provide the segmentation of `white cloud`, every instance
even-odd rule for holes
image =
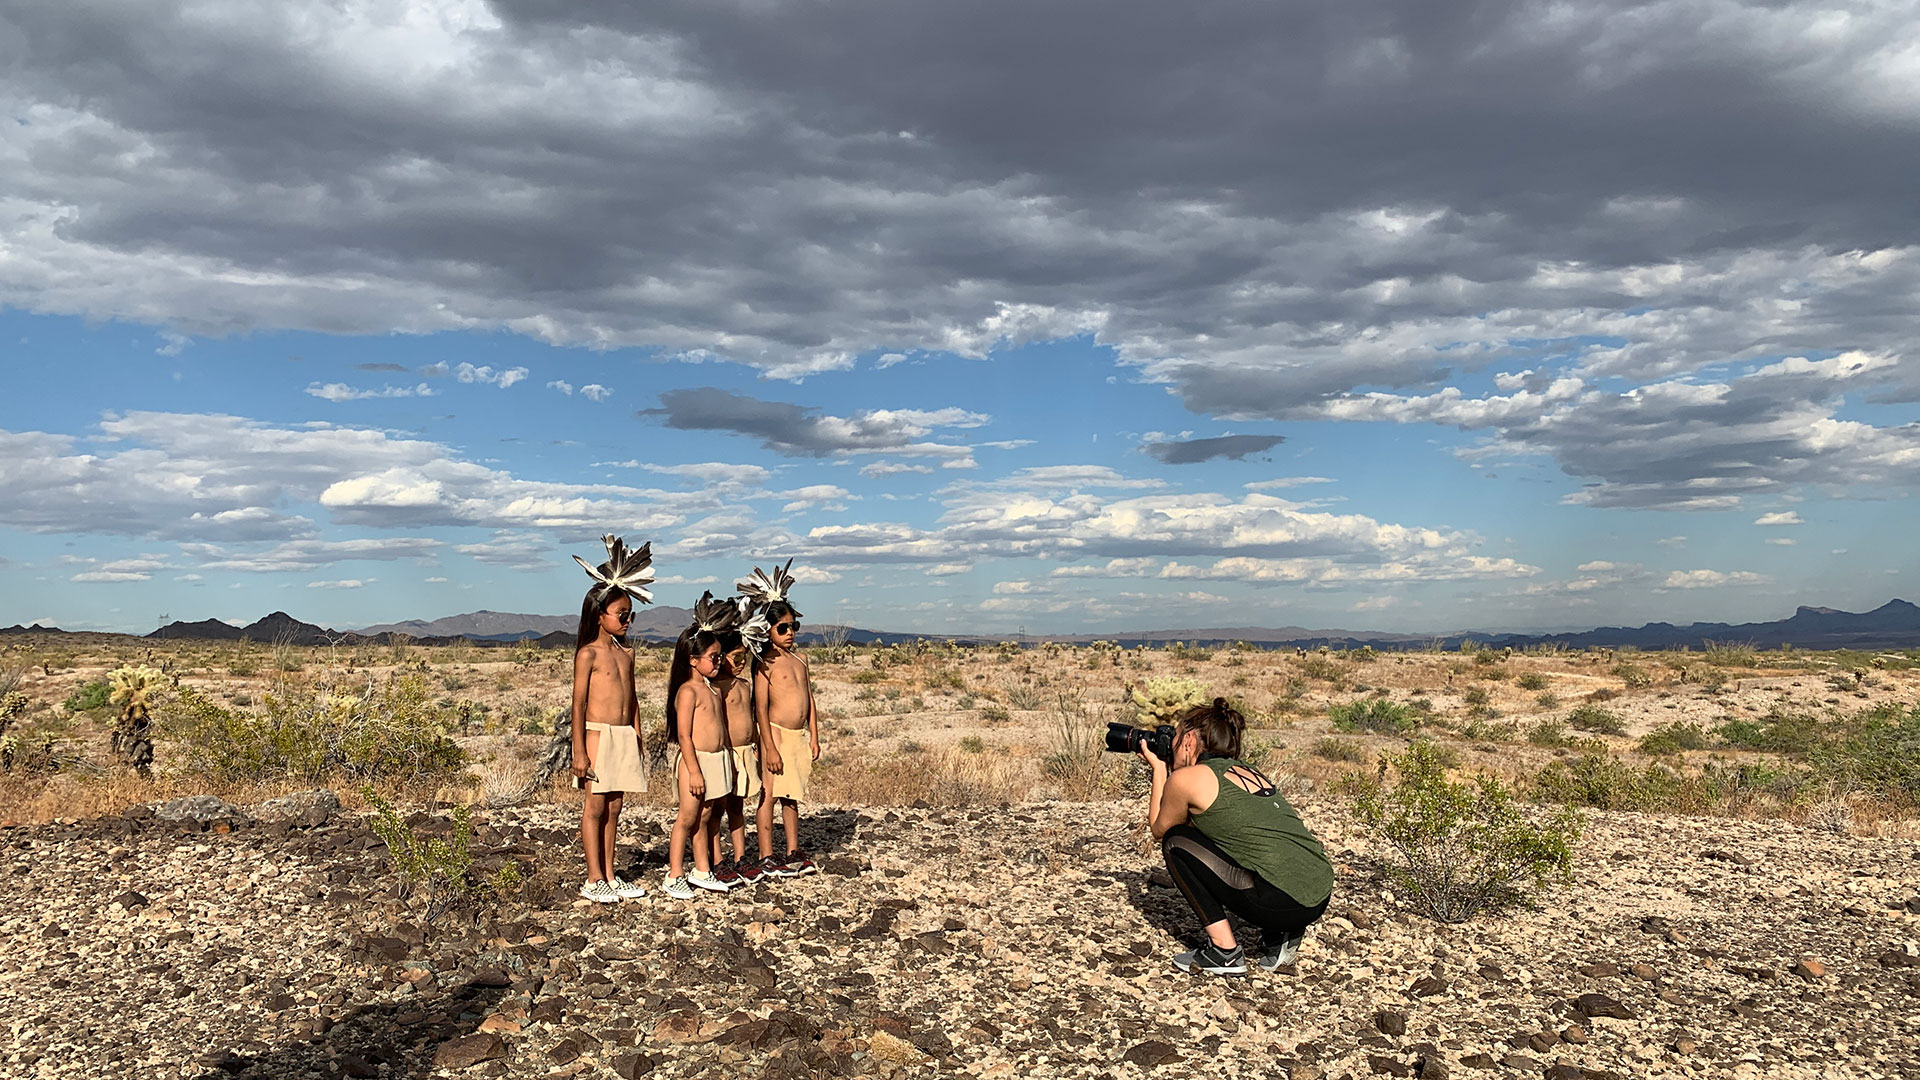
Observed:
[[[807,485],[788,491],[775,493],[775,497],[790,500],[781,507],[781,513],[794,513],[806,510],[846,511],[848,502],[859,498],[843,488],[833,485]]]
[[[376,579],[341,579],[337,580],[312,581],[307,583],[306,588],[313,588],[339,590],[344,589],[359,589],[370,583]]]
[[[392,561],[404,559],[425,560],[445,545],[437,539],[417,537],[383,537],[333,541],[313,540],[290,540],[259,552],[242,552],[223,545],[193,542],[178,545],[182,554],[197,561],[201,568],[260,573],[299,572],[346,561]]]
[[[923,572],[926,576],[933,577],[953,576],[966,573],[972,569],[972,565],[967,563],[938,563],[927,566]]]
[[[427,384],[421,383],[413,387],[396,387],[389,385],[377,390],[371,389],[357,389],[341,383],[316,384],[308,385],[304,393],[335,403],[365,399],[421,397],[432,396],[434,392]]]
[[[871,478],[899,474],[929,474],[933,471],[931,466],[881,461],[862,466],[858,471],[860,475]]]
[[[527,378],[530,373],[526,367],[518,367],[497,371],[489,366],[477,366],[463,361],[455,369],[455,375],[459,382],[497,385],[500,389],[505,389]]]
[[[598,383],[584,384],[580,389],[581,395],[595,402],[603,402],[612,396],[613,392],[610,388]]]
[[[1798,542],[1792,538],[1778,537],[1768,538],[1764,541],[1767,545],[1776,546],[1795,546]]]
[[[1743,586],[1769,584],[1772,579],[1765,575],[1744,571],[1720,571],[1708,569],[1698,569],[1687,571],[1675,571],[1667,575],[1662,584],[1662,588],[1675,589],[1715,588],[1730,586]]]
[[[1800,525],[1804,523],[1796,511],[1783,511],[1765,513],[1755,520],[1754,524],[1760,526]]]
[[[564,395],[572,395],[574,391],[573,385],[565,380],[553,380],[546,384],[548,388],[556,390]]]
[[[1331,478],[1312,476],[1278,478],[1253,482],[1242,485],[1248,490],[1258,491],[1277,490],[1312,484],[1323,484],[1336,482]]]

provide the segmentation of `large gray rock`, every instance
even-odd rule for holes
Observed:
[[[260,821],[268,823],[283,823],[313,827],[325,824],[342,807],[339,798],[333,790],[322,788],[279,796],[265,800],[254,807],[254,814]]]
[[[252,820],[246,812],[210,794],[201,794],[169,800],[155,805],[153,809],[154,816],[159,820],[187,825],[197,825],[203,828],[213,824],[244,825]]]

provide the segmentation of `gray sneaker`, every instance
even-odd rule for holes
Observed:
[[[1231,976],[1245,976],[1246,970],[1244,950],[1237,945],[1229,950],[1223,950],[1209,942],[1198,949],[1178,954],[1172,958],[1173,965],[1182,972],[1197,971],[1204,974]]]
[[[1299,931],[1284,938],[1270,947],[1263,940],[1263,946],[1254,956],[1255,962],[1265,971],[1272,972],[1283,966],[1294,963],[1300,945],[1304,938],[1304,931]]]
[[[680,900],[692,900],[696,894],[688,883],[686,877],[673,877],[669,876],[664,879],[662,891],[666,896]]]

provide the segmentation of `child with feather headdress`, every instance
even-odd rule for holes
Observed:
[[[625,639],[636,602],[651,603],[650,543],[630,551],[617,535],[603,536],[608,558],[596,568],[573,556],[594,582],[583,599],[576,641],[571,714],[572,770],[577,785],[585,788],[581,826],[588,876],[581,896],[603,904],[644,897],[646,890],[614,873],[616,836],[624,792],[648,790],[633,673],[633,654]]]
[[[733,888],[756,884],[762,875],[757,859],[750,855],[746,846],[746,807],[750,801],[757,805],[762,789],[758,729],[752,694],[754,658],[766,645],[765,614],[756,612],[749,597],[736,597],[732,601],[735,613],[734,628],[721,631],[721,665],[712,683],[722,699],[733,770],[733,784],[722,800],[713,831],[713,874],[718,881]],[[722,833],[731,844],[731,853],[723,858]]]
[[[667,734],[677,752],[673,757],[680,808],[671,831],[665,894],[676,899],[692,899],[695,888],[725,893],[733,883],[720,881],[713,873],[714,826],[722,802],[734,784],[724,700],[714,681],[720,672],[723,635],[733,630],[738,610],[731,601],[714,599],[709,591],[695,605],[693,622],[678,637],[670,669],[666,709]],[[685,871],[685,850],[691,840],[694,866],[691,872]]]
[[[760,738],[763,779],[758,831],[761,870],[770,876],[783,877],[812,873],[817,867],[799,844],[799,805],[807,800],[812,765],[820,756],[819,725],[807,663],[796,651],[800,614],[790,601],[790,589],[794,582],[791,559],[768,574],[756,566],[751,576],[736,583],[736,589],[752,603],[768,624],[768,641],[754,670],[753,697]],[[786,832],[785,855],[774,855],[774,809],[778,807]]]

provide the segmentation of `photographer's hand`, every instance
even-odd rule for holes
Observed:
[[[1137,753],[1149,766],[1151,779],[1147,802],[1146,820],[1150,831],[1157,820],[1169,773],[1168,763],[1148,750],[1144,742],[1137,746]]]

